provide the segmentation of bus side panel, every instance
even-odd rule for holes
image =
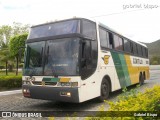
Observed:
[[[116,70],[118,77],[118,78],[120,82],[121,88],[123,88],[127,86],[131,85],[131,82],[129,74],[128,67],[126,63],[126,58],[125,60],[124,54],[113,51],[114,52],[111,52],[113,59]]]
[[[103,78],[103,77],[107,75],[107,77],[108,75],[111,81],[111,89],[112,87],[111,91],[113,91],[117,90],[121,88],[120,83],[117,72],[116,73],[116,68],[114,63],[114,59],[110,51],[105,51],[107,52],[102,52],[101,58],[102,58],[100,61],[101,65],[100,66],[100,74],[102,71],[103,75],[102,73],[102,80]]]
[[[128,70],[131,81],[131,84],[135,84],[139,82],[139,74],[138,67],[133,67],[132,64],[131,60],[130,55],[125,55],[126,63],[128,67]]]

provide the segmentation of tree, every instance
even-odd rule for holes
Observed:
[[[21,34],[28,33],[30,25],[26,24],[27,25],[23,25],[22,23],[13,22],[13,28],[12,26],[13,34],[13,35],[17,35]]]
[[[11,63],[12,57],[10,56],[10,52],[8,48],[6,47],[7,48],[2,48],[0,52],[0,60],[1,62],[5,62],[6,66],[6,75],[8,75],[8,69],[7,71],[8,67],[8,64]]]
[[[9,40],[12,34],[12,27],[7,25],[4,25],[0,27],[0,47],[2,48],[3,47],[7,47],[7,46],[9,42]]]
[[[17,35],[13,37],[10,39],[9,48],[11,56],[15,57],[16,59],[16,67],[17,71],[16,69],[16,75],[18,75],[18,64],[19,58],[18,60],[19,56],[19,53],[20,47],[24,47],[25,45],[25,41],[27,38],[28,34],[26,32],[25,34],[19,35]],[[22,48],[22,52],[24,52],[24,48]]]
[[[6,25],[0,26],[0,47],[4,46],[4,45],[8,46],[10,38],[13,36],[21,34],[28,33],[30,25],[26,24],[26,25],[21,24],[23,23],[19,23],[13,22],[13,25],[12,26]]]
[[[8,68],[9,65],[9,69],[10,71],[13,67],[13,64],[9,64],[11,63],[11,60],[13,63],[13,59],[12,61],[8,55],[11,53],[9,51],[9,45],[11,37],[17,35],[21,34],[28,33],[29,27],[29,25],[22,25],[24,24],[14,22],[12,26],[8,25],[4,25],[0,26],[0,53],[3,53],[1,54],[0,55],[0,62],[3,63],[5,62]],[[16,74],[18,74],[18,71],[16,71]],[[8,51],[9,53],[6,53],[6,51]],[[5,55],[6,54],[6,57]]]

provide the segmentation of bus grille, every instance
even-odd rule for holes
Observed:
[[[44,82],[43,80],[43,84],[42,83],[42,81],[33,81],[31,82],[35,85],[51,85],[54,86],[58,83],[56,82]],[[45,83],[46,84],[44,84],[44,83]]]

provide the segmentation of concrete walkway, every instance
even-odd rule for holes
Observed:
[[[19,93],[23,93],[22,92],[21,88],[20,90],[5,91],[1,92],[0,91],[0,96],[7,95],[15,94]]]

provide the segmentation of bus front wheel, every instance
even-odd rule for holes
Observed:
[[[110,85],[108,81],[109,80],[103,79],[101,85],[101,94],[99,98],[99,101],[102,102],[108,98],[109,97],[110,89]]]

